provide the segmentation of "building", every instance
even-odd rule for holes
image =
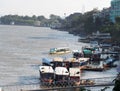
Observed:
[[[110,8],[103,8],[102,10],[97,12],[93,14],[93,19],[95,23],[95,20],[97,17],[102,18],[100,19],[107,18],[108,17],[109,19],[110,13]]]
[[[120,16],[120,0],[112,0],[111,3],[110,16],[110,20],[113,22],[115,22],[115,18],[119,16]]]

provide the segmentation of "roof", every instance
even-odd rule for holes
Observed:
[[[69,47],[57,47],[59,48],[55,48],[58,49],[69,49]]]
[[[91,58],[80,58],[77,60],[82,61],[87,61]]]
[[[52,67],[50,66],[39,66],[39,68],[40,72],[45,73],[54,73],[54,71]]]
[[[42,63],[46,63],[46,64],[50,65],[50,64],[52,61],[52,59],[44,58],[42,58]]]
[[[63,58],[59,57],[55,57],[54,59],[53,57],[53,61],[62,62],[63,62]]]
[[[58,75],[69,75],[69,73],[67,69],[68,68],[62,67],[56,67],[55,70],[55,74]]]
[[[78,68],[72,68],[68,69],[70,70],[70,76],[78,76],[76,77],[80,76],[80,69]]]
[[[76,62],[76,58],[69,58],[65,59],[65,61],[72,62]]]

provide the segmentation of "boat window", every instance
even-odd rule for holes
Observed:
[[[64,72],[67,73],[68,73],[68,71]]]
[[[77,74],[81,73],[79,72],[75,73]]]
[[[44,72],[43,70],[42,72]]]
[[[44,67],[40,68],[43,69],[44,69]]]

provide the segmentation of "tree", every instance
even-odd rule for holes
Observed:
[[[114,86],[113,91],[120,91],[120,73],[119,73],[114,81],[115,81],[115,85]]]

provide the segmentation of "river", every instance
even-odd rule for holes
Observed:
[[[57,47],[69,47],[73,50],[79,49],[83,46],[89,45],[89,44],[77,42],[79,37],[68,33],[68,32],[59,31],[48,28],[39,27],[25,26],[18,26],[10,25],[12,26],[6,25],[0,25],[0,86],[9,85],[14,84],[12,85],[21,84],[26,84],[39,83],[39,66],[41,63],[41,59],[45,57],[50,58],[56,57],[48,54],[50,48]],[[86,72],[82,74],[82,78],[88,78],[103,77],[116,76],[117,73],[115,68],[102,72]],[[61,57],[68,57],[68,55],[61,55],[63,56]],[[72,55],[69,55],[70,56],[72,57]]]

